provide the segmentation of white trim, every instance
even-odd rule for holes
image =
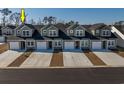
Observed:
[[[117,33],[124,41],[124,35],[118,30],[113,26],[112,27],[112,32],[115,33]]]

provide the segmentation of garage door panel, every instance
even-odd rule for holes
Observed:
[[[37,49],[47,49],[47,46],[46,42],[37,42]]]
[[[74,49],[74,42],[65,42],[64,44],[64,48],[67,49]]]
[[[10,42],[10,49],[19,49],[19,42]]]
[[[102,49],[102,46],[101,42],[92,42],[92,49]]]

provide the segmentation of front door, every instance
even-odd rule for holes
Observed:
[[[48,44],[48,48],[51,49],[52,49],[52,41],[49,41]]]
[[[75,48],[78,49],[80,48],[80,43],[81,42],[77,41],[75,43]]]
[[[25,49],[25,41],[21,41],[21,49]]]
[[[104,50],[105,49],[106,49],[107,42],[105,41],[103,41],[103,46],[102,44]]]

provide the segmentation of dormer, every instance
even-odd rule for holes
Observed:
[[[100,29],[101,31],[100,36],[105,37],[110,37],[111,35],[111,27],[106,25],[107,26],[105,26]]]
[[[6,26],[1,28],[2,32],[2,35],[14,35],[14,32],[15,26]]]
[[[23,24],[19,26],[15,29],[15,34],[16,36],[25,37],[32,37],[32,33],[33,34],[35,29],[34,29],[33,25],[29,24]]]
[[[59,35],[59,29],[54,25],[44,25],[46,26],[42,27],[40,31],[41,31],[41,35],[43,36],[54,37],[58,37]]]
[[[67,35],[70,36],[82,37],[86,35],[85,34],[86,29],[82,26],[77,24],[74,24],[70,26],[66,29],[67,31]]]

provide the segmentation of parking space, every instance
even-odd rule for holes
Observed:
[[[23,52],[15,51],[9,50],[1,54],[0,55],[0,67],[6,67],[16,59],[16,58],[20,56]]]
[[[24,68],[22,67],[26,68],[25,67],[29,68],[42,67],[49,67],[51,60],[53,52],[51,51],[34,51],[23,63],[23,65],[22,63],[20,67]]]
[[[90,62],[90,61],[84,54],[84,52],[83,54],[81,50],[77,51],[72,51],[74,52],[70,51],[64,51],[63,53],[64,67],[90,67],[94,65]]]
[[[111,51],[103,51],[99,50],[101,51],[94,51],[95,54],[102,60],[108,65],[106,66],[124,66],[124,58]]]
[[[12,50],[8,50],[0,54],[0,67],[12,67],[29,68],[37,68],[54,67],[65,67],[69,68],[74,67],[74,68],[79,67],[92,67],[101,66],[112,67],[124,66],[124,57],[123,57],[112,51],[99,50],[95,51],[90,51],[90,52],[79,50],[66,50],[59,52],[55,52],[51,50],[46,51],[42,51],[36,50],[38,51],[27,52],[29,53],[22,51],[24,52],[20,51],[22,52]],[[26,60],[23,60],[24,59]]]

